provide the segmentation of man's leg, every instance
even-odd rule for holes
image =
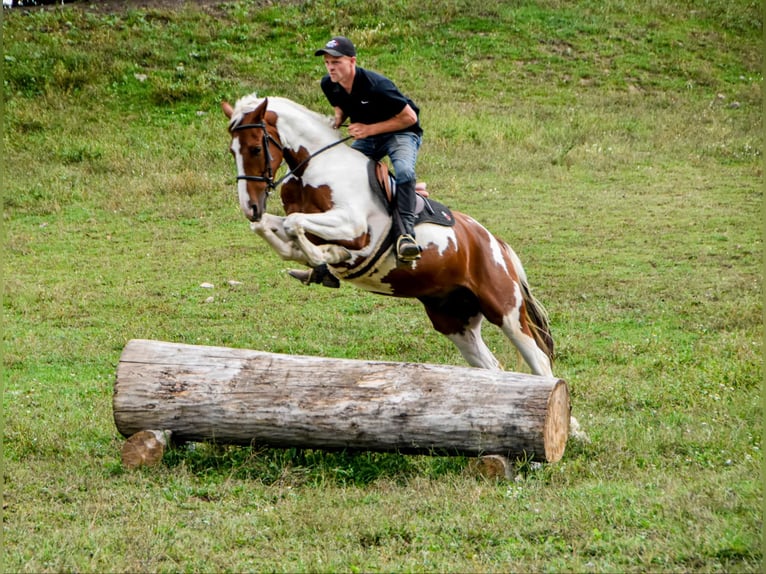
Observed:
[[[403,261],[412,261],[419,258],[421,250],[416,241],[414,228],[416,197],[416,184],[415,165],[420,145],[420,137],[414,133],[405,132],[391,135],[387,148],[387,154],[390,158],[394,168],[397,188],[396,205],[396,210],[398,217],[395,217],[399,235],[396,245],[398,258]]]
[[[395,219],[398,229],[398,236],[396,246],[398,258],[403,261],[412,261],[420,258],[420,254],[421,250],[416,241],[414,228],[416,199],[415,192],[415,180],[397,183],[396,208],[396,215]]]

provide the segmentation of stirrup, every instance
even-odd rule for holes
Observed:
[[[412,235],[404,234],[399,236],[396,247],[397,255],[399,260],[407,262],[414,261],[420,258],[422,249],[416,242]]]

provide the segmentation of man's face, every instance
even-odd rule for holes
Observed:
[[[334,82],[343,84],[346,80],[352,76],[354,70],[356,59],[355,57],[343,56],[333,56],[329,54],[324,54],[324,63],[331,80]]]

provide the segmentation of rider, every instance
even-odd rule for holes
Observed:
[[[335,108],[335,128],[339,128],[347,117],[351,120],[347,131],[355,140],[351,146],[377,162],[387,155],[392,162],[396,181],[396,211],[394,219],[398,235],[396,246],[397,257],[401,261],[410,262],[420,258],[421,248],[416,242],[414,230],[416,195],[416,183],[415,166],[422,139],[422,131],[418,117],[419,108],[398,90],[392,81],[378,73],[356,66],[356,50],[354,44],[346,37],[336,36],[315,52],[315,56],[323,56],[328,74],[321,79],[321,87],[329,102]]]

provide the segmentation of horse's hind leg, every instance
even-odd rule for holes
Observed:
[[[516,307],[503,317],[501,327],[504,333],[519,351],[521,355],[532,371],[533,375],[552,376],[552,371],[550,359],[537,344],[527,325],[525,329],[520,322],[521,312],[520,307]]]
[[[499,363],[481,337],[481,325],[484,318],[479,309],[478,302],[474,294],[466,289],[458,289],[445,297],[437,298],[426,297],[420,298],[435,329],[447,337],[458,349],[463,357],[471,366],[476,367],[497,370],[501,368]]]
[[[495,370],[500,370],[501,366],[481,337],[481,324],[483,319],[483,315],[479,314],[469,320],[468,324],[464,328],[462,332],[452,333],[445,333],[445,336],[453,342],[469,365],[476,367]]]

